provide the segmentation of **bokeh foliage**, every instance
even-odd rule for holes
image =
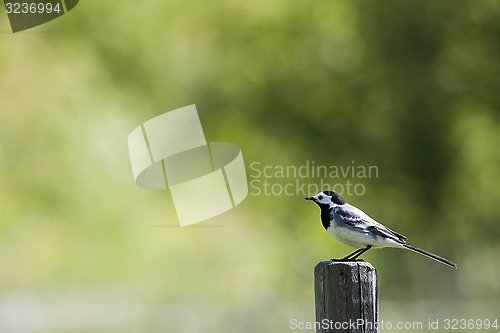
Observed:
[[[380,177],[362,180],[367,190],[363,196],[345,197],[378,220],[409,237],[412,243],[455,260],[460,267],[456,272],[408,252],[395,250],[371,251],[364,256],[378,268],[381,299],[500,299],[499,272],[500,202],[500,93],[500,2],[492,0],[416,1],[265,1],[239,2],[224,0],[213,3],[190,1],[129,3],[113,1],[82,2],[70,13],[53,22],[23,33],[9,34],[5,13],[1,16],[0,109],[0,257],[0,296],[7,300],[27,295],[49,301],[53,297],[71,302],[129,302],[167,304],[226,302],[240,304],[312,303],[312,268],[318,261],[346,254],[351,249],[334,241],[321,227],[318,210],[300,196],[249,196],[239,207],[209,222],[207,228],[174,228],[176,217],[168,193],[138,189],[133,182],[128,159],[126,136],[135,126],[156,115],[191,103],[197,105],[208,141],[233,141],[241,146],[247,166],[256,161],[266,165],[301,165],[310,160],[319,165],[377,165]]]

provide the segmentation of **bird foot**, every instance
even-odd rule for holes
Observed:
[[[348,258],[336,259],[332,258],[334,259],[330,259],[330,261],[335,262],[364,262],[364,260],[362,259],[352,259]]]

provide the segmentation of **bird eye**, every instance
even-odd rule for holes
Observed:
[[[318,199],[321,200],[323,199],[323,196],[319,196]]]

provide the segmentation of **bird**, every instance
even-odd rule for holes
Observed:
[[[445,258],[407,243],[407,237],[394,231],[378,222],[372,218],[360,209],[347,203],[338,193],[331,191],[323,191],[313,196],[306,197],[305,199],[313,201],[320,207],[321,213],[321,221],[324,228],[336,239],[350,246],[360,248],[340,260],[341,261],[353,261],[370,249],[388,247],[407,249],[428,257],[453,268],[458,268],[455,263]]]

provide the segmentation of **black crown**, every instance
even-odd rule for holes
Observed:
[[[333,202],[336,204],[341,205],[345,204],[346,202],[340,195],[335,192],[331,191],[323,191],[323,193],[331,197]]]

